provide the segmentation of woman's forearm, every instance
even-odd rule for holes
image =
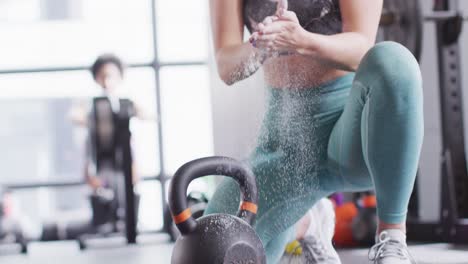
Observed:
[[[219,74],[221,78],[226,84],[231,85],[248,77],[255,73],[262,64],[265,58],[259,50],[255,48],[249,43],[244,43],[240,45],[229,46],[219,49],[216,54],[216,60]]]
[[[313,56],[324,62],[340,69],[348,71],[355,71],[357,68],[362,58],[370,48],[374,45],[374,41],[369,40],[365,35],[355,32],[348,32],[331,35],[321,35],[304,31],[301,38],[302,40],[297,50],[300,54]]]

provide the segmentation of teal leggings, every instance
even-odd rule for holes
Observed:
[[[259,209],[255,228],[265,247],[269,264],[277,263],[287,242],[292,240],[294,235],[294,224],[320,199],[334,192],[347,192],[376,190],[378,218],[387,223],[400,223],[405,221],[409,199],[414,184],[423,136],[423,101],[421,76],[418,64],[410,52],[401,45],[393,42],[384,42],[374,46],[362,60],[356,74],[349,74],[311,89],[286,89],[268,88],[268,104],[257,146],[248,160],[256,176],[259,190]],[[223,179],[208,206],[206,213],[224,213],[235,214],[239,205],[239,191],[235,182],[229,179]]]

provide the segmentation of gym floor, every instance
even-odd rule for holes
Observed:
[[[0,263],[5,264],[80,264],[84,263],[89,264],[107,263],[118,264],[163,264],[170,263],[170,259],[172,248],[172,244],[167,242],[167,236],[163,235],[153,235],[144,238],[140,237],[138,245],[132,246],[118,246],[123,242],[115,238],[115,241],[106,240],[104,246],[102,241],[93,241],[93,246],[82,252],[80,252],[76,243],[72,241],[68,242],[60,242],[34,243],[29,246],[29,251],[28,255],[17,255],[13,254],[0,256]],[[419,264],[468,264],[468,246],[460,247],[454,247],[447,244],[432,244],[428,245],[416,245],[410,246],[413,255]],[[367,263],[367,249],[339,250],[343,264],[356,264]]]

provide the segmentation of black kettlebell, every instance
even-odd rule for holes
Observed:
[[[375,235],[377,228],[377,214],[375,205],[371,203],[367,205],[361,200],[363,199],[357,200],[356,198],[355,203],[359,211],[357,216],[353,219],[351,228],[352,228],[353,239],[363,246],[370,246],[374,244],[375,240]],[[369,194],[363,197],[371,200],[370,198],[374,195]]]
[[[171,182],[169,194],[169,204],[174,221],[182,235],[177,240],[174,247],[171,262],[173,264],[266,264],[265,252],[262,243],[252,227],[256,215],[258,196],[254,174],[248,167],[233,159],[225,157],[207,157],[188,162],[178,169]],[[226,214],[215,214],[207,215],[195,220],[187,204],[186,192],[189,184],[192,180],[209,175],[220,175],[230,177],[237,181],[241,190],[241,203],[237,216]]]
[[[205,194],[200,192],[194,191],[188,194],[187,200],[187,204],[190,208],[192,215],[195,219],[202,217],[206,208],[207,208],[208,200]],[[166,207],[164,215],[165,218],[164,223],[164,230],[170,235],[171,241],[175,242],[180,235],[180,233],[172,219],[169,207]]]

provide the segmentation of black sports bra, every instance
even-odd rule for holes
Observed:
[[[328,35],[334,34],[342,32],[342,23],[339,5],[339,0],[288,0],[288,9],[295,12],[302,27],[311,32]],[[250,32],[256,31],[258,23],[262,22],[264,18],[275,14],[277,6],[277,0],[243,0],[243,18],[246,26]]]

